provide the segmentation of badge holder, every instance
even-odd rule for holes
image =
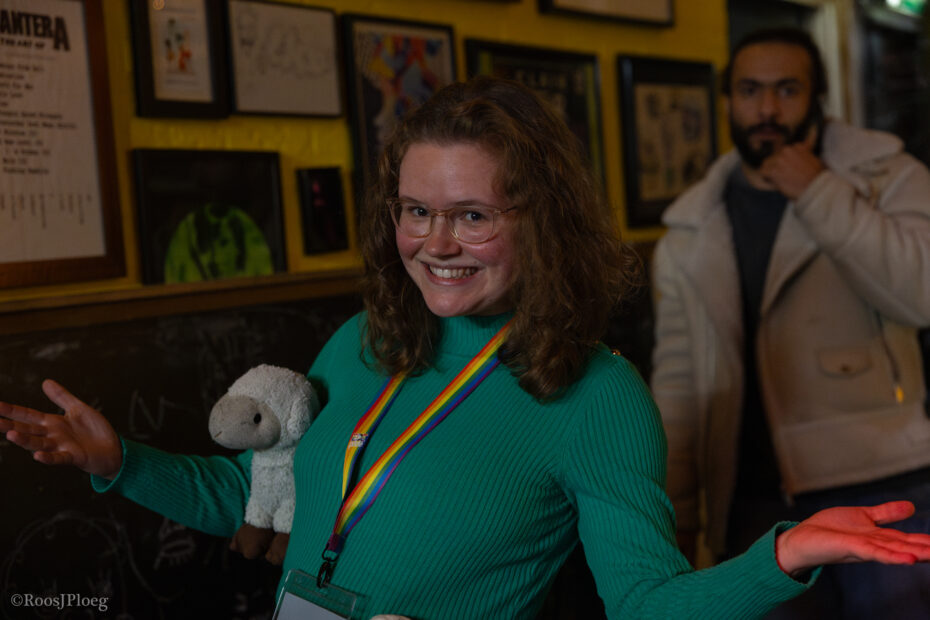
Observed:
[[[330,584],[318,587],[317,578],[298,570],[293,569],[288,572],[273,615],[272,620],[364,620],[367,597],[349,591]]]

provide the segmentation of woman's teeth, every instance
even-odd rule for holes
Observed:
[[[443,279],[461,279],[472,275],[477,272],[477,268],[444,268],[429,266],[429,269],[432,274]]]

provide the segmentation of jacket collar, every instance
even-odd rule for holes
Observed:
[[[671,229],[692,229],[695,235],[689,256],[681,256],[681,266],[700,290],[710,315],[717,318],[719,328],[730,331],[742,324],[737,270],[730,223],[722,197],[731,172],[741,163],[738,151],[732,150],[716,160],[701,182],[688,189],[663,215],[663,223]],[[864,196],[871,192],[868,180],[857,171],[873,162],[900,152],[903,144],[895,136],[881,132],[853,128],[841,122],[831,121],[826,125],[822,153],[823,164],[850,183]],[[779,228],[773,248],[760,310],[763,316],[774,302],[779,292],[792,276],[817,254],[818,246],[797,217],[789,202]]]

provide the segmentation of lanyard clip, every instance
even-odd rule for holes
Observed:
[[[327,548],[323,550],[322,557],[323,561],[317,575],[317,586],[322,589],[330,583],[337,559],[338,559],[338,553]]]
[[[321,565],[317,575],[317,586],[322,589],[328,585],[331,580],[335,565],[334,561],[325,560]]]

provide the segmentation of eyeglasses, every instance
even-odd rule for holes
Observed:
[[[497,231],[496,225],[500,220],[499,216],[516,208],[502,209],[480,205],[461,206],[443,210],[435,210],[415,202],[396,198],[387,201],[390,212],[397,229],[406,236],[417,238],[427,237],[432,232],[432,225],[434,217],[444,217],[453,236],[460,241],[471,244],[485,243],[494,237]]]

